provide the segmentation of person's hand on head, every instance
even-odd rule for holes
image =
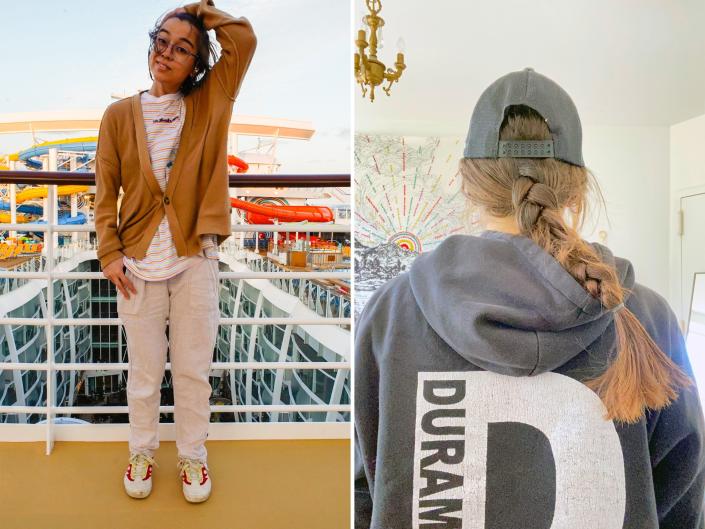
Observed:
[[[123,264],[122,259],[116,259],[107,265],[103,271],[104,276],[111,281],[125,298],[129,299],[129,295],[128,290],[134,294],[138,294],[134,285],[126,276],[123,271]]]

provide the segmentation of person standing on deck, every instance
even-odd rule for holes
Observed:
[[[218,246],[231,235],[227,161],[227,137],[234,102],[254,54],[257,40],[249,21],[217,9],[212,0],[203,0],[174,9],[162,17],[151,32],[148,59],[152,88],[109,105],[101,121],[96,158],[96,187],[95,220],[100,264],[104,274],[117,288],[117,310],[126,331],[129,361],[127,392],[130,425],[129,462],[122,480],[128,496],[146,498],[151,491],[154,454],[159,445],[158,433],[160,392],[168,348],[174,392],[174,416],[178,463],[184,496],[188,502],[204,502],[212,492],[205,445],[210,418],[210,366],[217,336],[219,317]],[[207,31],[213,30],[223,51],[212,67],[208,58],[216,56]],[[118,212],[117,200],[120,187],[125,193]]]

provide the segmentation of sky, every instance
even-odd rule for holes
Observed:
[[[310,141],[280,140],[277,149],[281,173],[350,173],[351,147],[352,64],[350,26],[350,3],[346,0],[215,0],[216,7],[234,15],[248,17],[258,37],[258,46],[234,107],[234,114],[255,115],[312,122],[315,132]],[[0,114],[33,111],[67,110],[81,108],[103,109],[112,102],[111,93],[132,94],[139,89],[149,89],[152,83],[147,64],[148,32],[162,14],[188,2],[125,0],[121,1],[71,0],[60,2],[44,0],[3,3],[3,28],[0,34],[0,47],[3,51],[3,82],[0,91]],[[0,155],[31,146],[31,135],[0,135]],[[67,135],[43,134],[42,140],[58,139]]]

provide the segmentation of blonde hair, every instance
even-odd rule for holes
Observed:
[[[472,205],[495,217],[514,217],[520,231],[555,258],[582,286],[608,310],[620,306],[629,290],[621,286],[614,266],[604,262],[595,248],[581,238],[578,232],[586,219],[588,193],[592,190],[599,192],[599,187],[589,169],[551,158],[520,158],[474,159],[465,158],[460,161],[463,193]],[[608,367],[601,375],[584,383],[599,395],[607,410],[606,420],[614,419],[628,423],[639,422],[646,408],[657,410],[667,406],[678,397],[677,388],[692,386],[692,380],[659,348],[633,313],[625,306],[614,312],[617,341],[617,354]],[[510,109],[500,132],[500,140],[535,140],[552,139],[546,122],[538,113],[525,106],[515,106]],[[567,207],[571,208],[578,226],[571,226],[565,220],[563,213]]]

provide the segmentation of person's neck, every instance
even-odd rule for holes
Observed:
[[[484,219],[484,229],[502,232],[512,234],[520,234],[520,231],[513,216],[503,217],[498,217],[486,216]]]
[[[513,215],[505,217],[495,217],[488,214],[480,214],[481,223],[485,230],[490,230],[508,233],[511,234],[520,234],[521,232]],[[566,223],[566,226],[577,230],[579,225],[579,215],[574,211],[570,209],[570,216],[571,224]],[[565,216],[565,210],[562,210],[563,216]]]
[[[152,87],[148,91],[149,94],[155,97],[160,97],[164,95],[176,93],[180,90],[178,86],[167,85],[160,82],[154,81]]]

